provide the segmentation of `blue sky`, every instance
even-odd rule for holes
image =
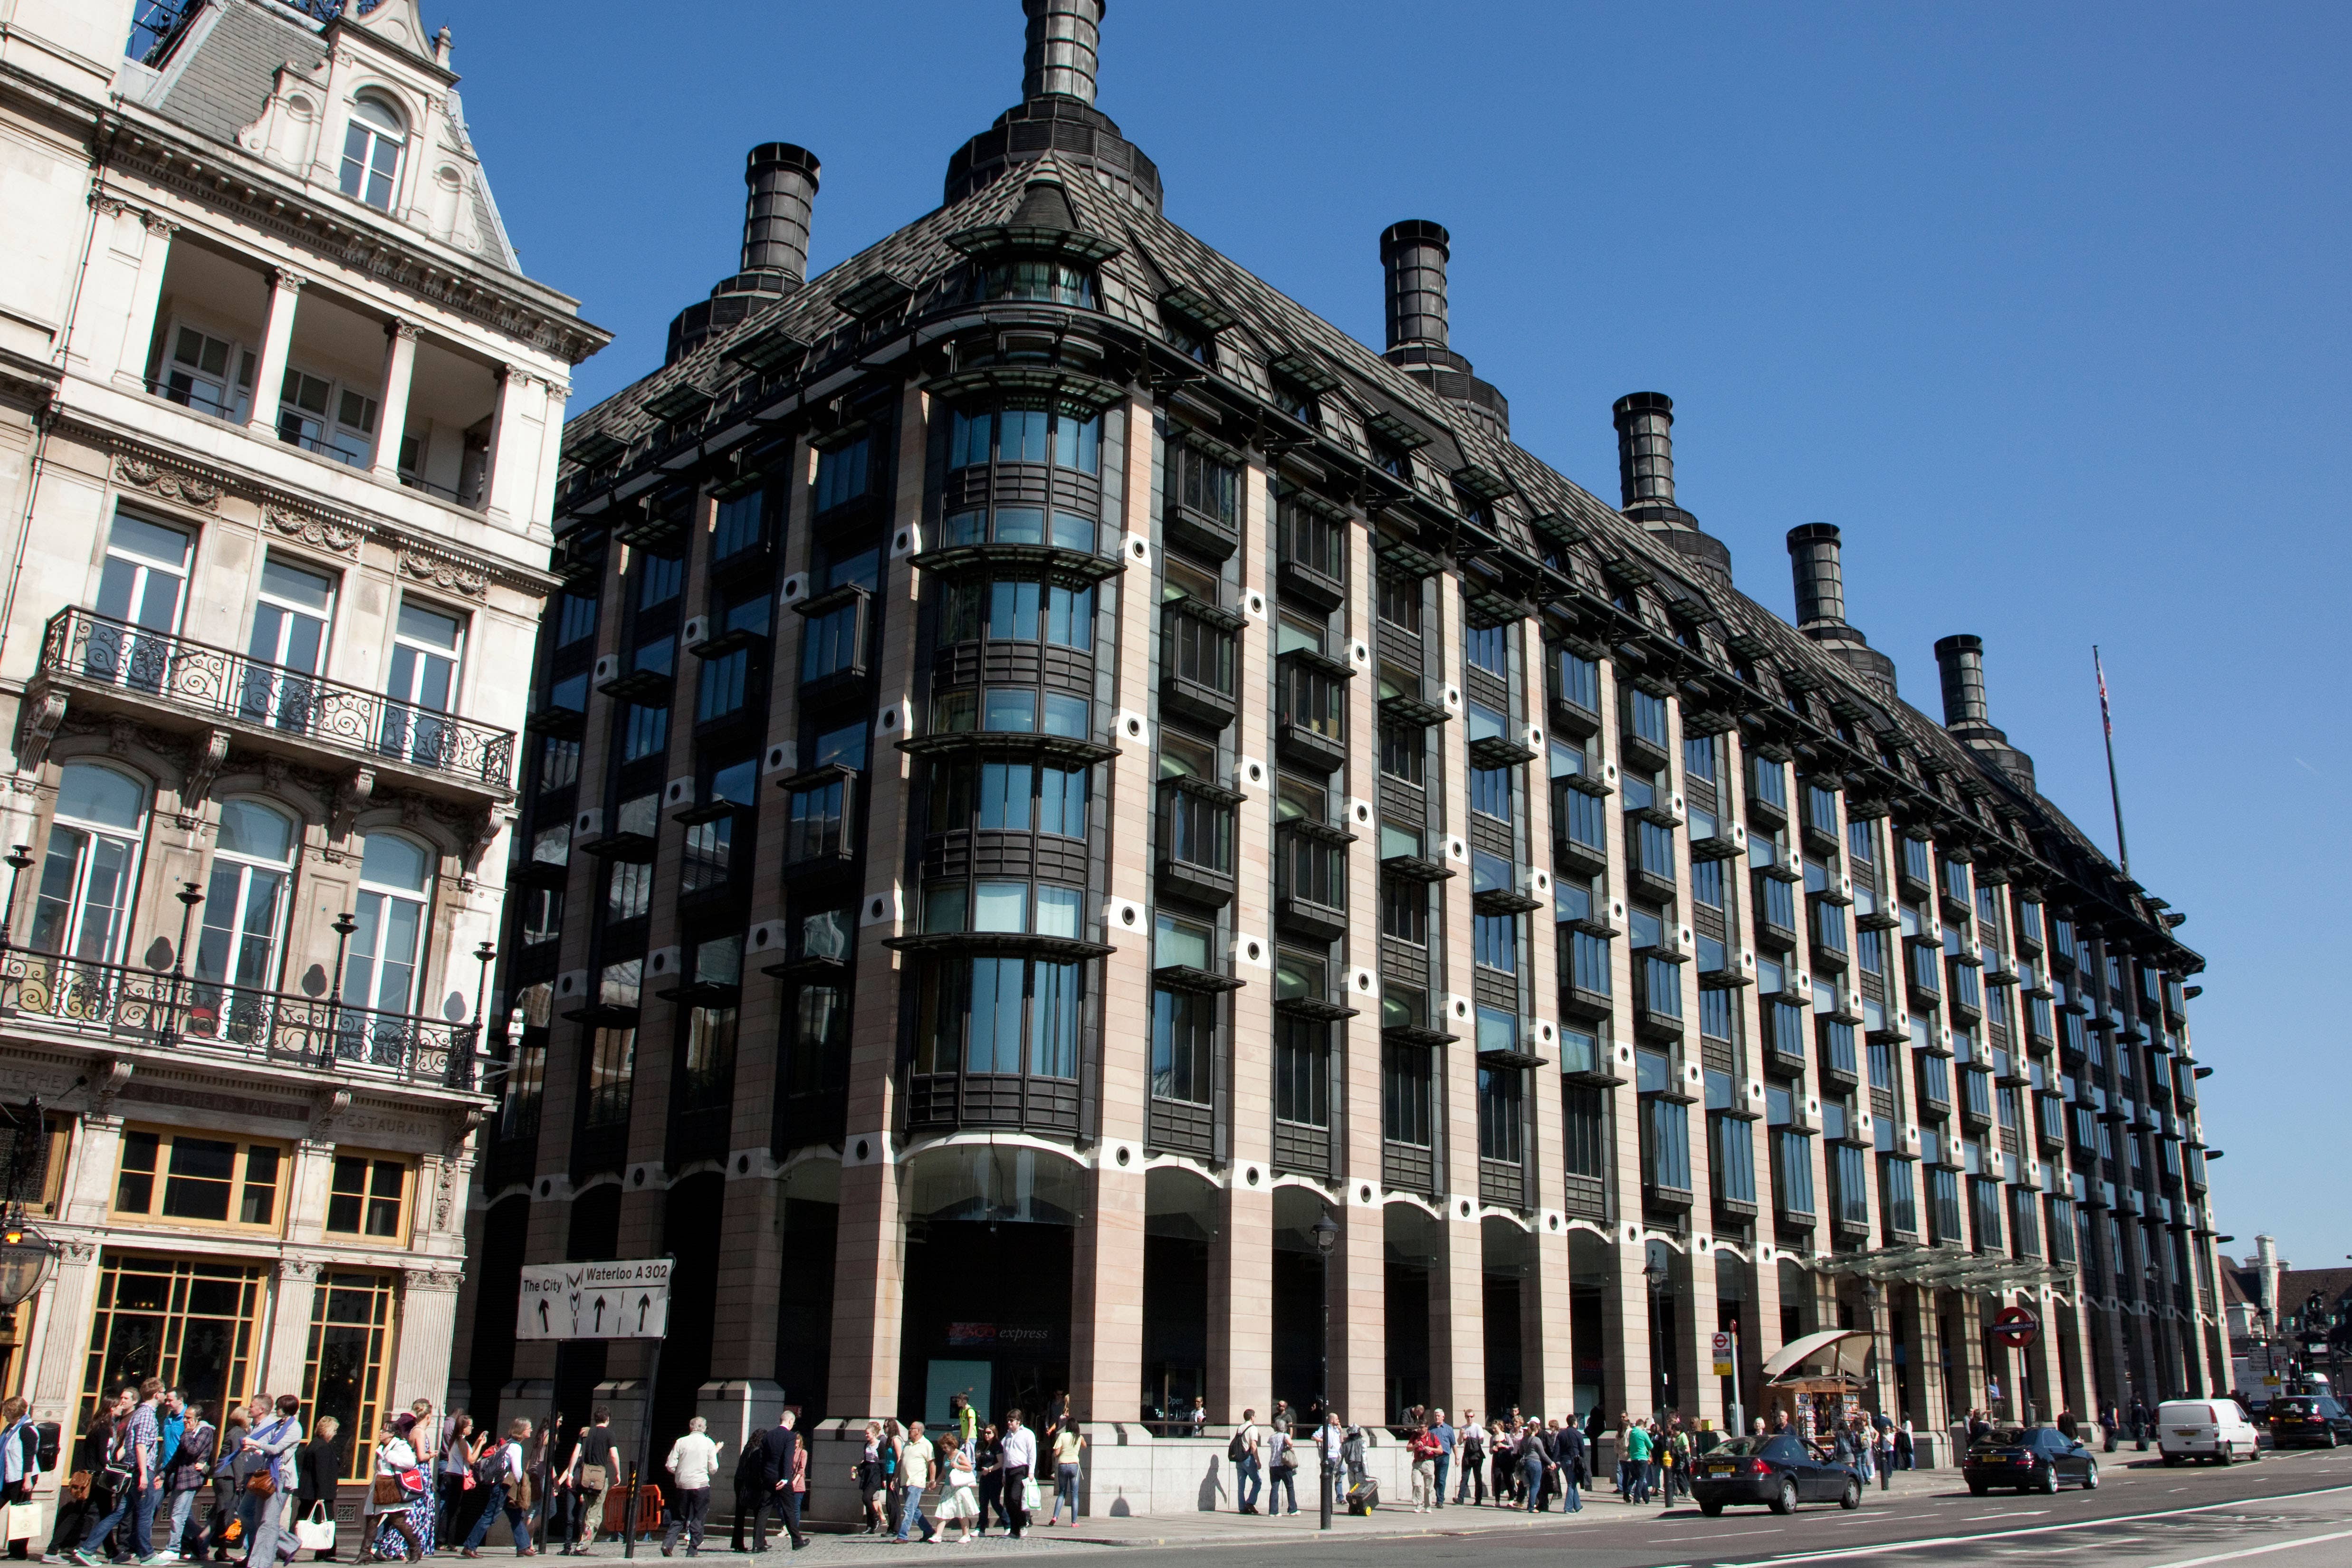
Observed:
[[[2180,934],[2211,963],[2192,1009],[2223,1231],[2276,1234],[2291,1261],[2315,1267],[2352,1254],[2352,1221],[2336,1182],[2352,1098],[2320,981],[2348,967],[2333,937],[2352,846],[2341,613],[2347,580],[2347,258],[2352,8],[2339,6],[1614,6],[1338,0],[1113,0],[1104,33],[1101,106],[1161,165],[1169,216],[1375,347],[1381,331],[1378,231],[1408,216],[1451,228],[1454,344],[1511,398],[1517,439],[1607,500],[1616,499],[1611,400],[1637,388],[1675,396],[1681,500],[1732,548],[1743,588],[1788,614],[1787,528],[1819,519],[1844,529],[1850,617],[1898,661],[1906,697],[1937,710],[1933,639],[1957,630],[1984,636],[1994,719],[2037,761],[2043,791],[2112,848],[2089,646],[2105,649],[2135,872],[2191,917]],[[577,410],[658,365],[667,320],[736,265],[744,150],[762,140],[799,141],[823,159],[812,270],[837,261],[938,203],[948,154],[1018,97],[1021,16],[1015,0],[900,0],[886,5],[425,1],[429,24],[452,26],[470,121],[524,263],[619,335],[579,373]]]

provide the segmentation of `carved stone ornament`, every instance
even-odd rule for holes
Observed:
[[[359,814],[367,808],[372,799],[375,778],[374,768],[362,764],[340,782],[334,797],[329,828],[331,838],[341,839],[348,836]]]
[[[363,530],[354,524],[315,516],[273,502],[263,505],[263,517],[279,532],[310,546],[342,554],[356,554],[363,536]]]
[[[429,584],[445,591],[478,598],[487,595],[488,576],[486,572],[445,557],[405,547],[399,555],[402,575]]]
[[[286,1256],[277,1261],[277,1275],[280,1279],[289,1281],[315,1281],[321,1270],[321,1261],[316,1258],[299,1256]]]
[[[41,691],[37,700],[28,700],[24,705],[17,744],[18,766],[25,770],[39,770],[66,716],[69,701],[65,692],[51,689]]]
[[[63,1260],[71,1264],[88,1264],[97,1258],[100,1249],[100,1243],[96,1237],[71,1236],[57,1237],[57,1244]]]
[[[206,799],[226,759],[231,737],[228,731],[212,727],[205,732],[201,745],[195,750],[181,795],[184,805],[194,806]]]
[[[464,1277],[462,1270],[451,1268],[409,1267],[403,1269],[405,1287],[409,1291],[437,1291],[454,1293],[462,1287]]]
[[[215,510],[224,490],[220,486],[138,458],[117,456],[114,466],[115,479],[163,499],[201,510]]]

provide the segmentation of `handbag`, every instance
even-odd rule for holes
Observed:
[[[295,1521],[295,1536],[298,1547],[330,1553],[335,1549],[337,1527],[335,1521],[327,1515],[326,1503],[322,1500],[314,1505],[309,1515]],[[379,1487],[390,1477],[379,1477]],[[379,1489],[377,1501],[383,1501]]]
[[[579,1485],[583,1490],[601,1492],[608,1489],[610,1479],[605,1467],[600,1464],[588,1464],[582,1467]]]
[[[373,1501],[380,1508],[398,1507],[406,1501],[397,1478],[388,1474],[380,1474],[373,1479]]]
[[[268,1469],[265,1467],[249,1475],[244,1485],[244,1490],[254,1496],[266,1498],[274,1494],[278,1488]]]
[[[37,1535],[41,1518],[40,1505],[30,1500],[6,1504],[4,1532],[8,1541],[26,1540]]]

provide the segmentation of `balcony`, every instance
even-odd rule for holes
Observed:
[[[482,1093],[477,1051],[479,1024],[396,1014],[346,1004],[336,998],[291,994],[114,964],[72,960],[13,947],[0,949],[0,1016],[15,1025],[41,1026],[91,1041],[262,1066],[307,1069],[341,1076],[356,1084],[390,1083],[467,1093]]]
[[[84,609],[68,607],[47,621],[37,675],[26,691],[27,706],[53,725],[70,703],[131,715],[170,730],[224,732],[215,748],[233,739],[247,749],[278,754],[341,773],[356,765],[480,805],[509,799],[516,736],[511,732],[171,634],[152,631]]]

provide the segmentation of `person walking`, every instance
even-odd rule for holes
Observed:
[[[1027,1525],[1026,1488],[1037,1460],[1034,1436],[1024,1426],[1023,1411],[1016,1406],[1007,1411],[1006,1429],[1001,1440],[1001,1464],[1003,1501],[1009,1515],[1008,1522],[1009,1535],[1013,1539],[1023,1539]]]
[[[16,1505],[30,1503],[43,1474],[39,1462],[40,1442],[38,1428],[29,1418],[27,1400],[21,1396],[11,1396],[0,1404],[0,1509],[13,1510]],[[12,1560],[24,1561],[32,1555],[28,1535],[17,1536],[13,1529],[7,1530],[7,1554]],[[16,1516],[11,1511],[0,1515],[13,1521]]]
[[[1516,1445],[1517,1469],[1517,1489],[1522,1510],[1531,1513],[1542,1510],[1544,1472],[1548,1458],[1539,1423],[1529,1421],[1521,1427]]]
[[[278,1542],[289,1527],[292,1453],[304,1438],[299,1397],[290,1394],[278,1396],[272,1405],[263,1398],[255,1400],[255,1424],[243,1441],[247,1468],[241,1510],[247,1550],[245,1559],[254,1568],[276,1568]]]
[[[898,1467],[902,1493],[898,1525],[894,1538],[898,1544],[909,1542],[913,1529],[919,1525],[925,1543],[929,1543],[939,1533],[937,1527],[924,1515],[922,1505],[924,1492],[929,1485],[935,1455],[933,1445],[924,1436],[924,1424],[917,1420],[908,1424],[907,1440],[899,1449]]]
[[[203,1538],[213,1563],[226,1563],[231,1536],[242,1536],[238,1515],[241,1500],[241,1476],[239,1468],[244,1439],[251,1426],[248,1412],[231,1402],[225,1405],[215,1457],[210,1471],[212,1500]]]
[[[1074,1528],[1077,1521],[1080,1480],[1082,1474],[1082,1456],[1086,1444],[1078,1421],[1066,1419],[1053,1439],[1055,1487],[1051,1513],[1045,1523],[1050,1527],[1059,1523],[1063,1505],[1066,1501],[1069,1511],[1069,1526]]]
[[[809,1453],[804,1440],[797,1431],[797,1412],[789,1406],[781,1410],[778,1424],[760,1435],[758,1444],[761,1456],[760,1478],[766,1492],[756,1515],[755,1551],[764,1552],[767,1511],[772,1507],[781,1511],[793,1551],[803,1550],[808,1542],[802,1525],[801,1506]]]
[[[1236,1478],[1235,1493],[1238,1512],[1244,1515],[1256,1515],[1263,1484],[1259,1433],[1254,1420],[1255,1409],[1245,1408],[1243,1414],[1243,1422],[1228,1444],[1228,1458],[1234,1467]]]
[[[454,1411],[444,1424],[442,1446],[434,1468],[435,1494],[434,1524],[437,1539],[457,1539],[471,1522],[464,1514],[470,1493],[474,1490],[473,1468],[477,1446],[473,1419],[467,1411]]]
[[[941,1472],[942,1492],[938,1519],[943,1530],[947,1523],[953,1522],[961,1525],[960,1544],[975,1540],[974,1521],[978,1515],[977,1477],[970,1447],[950,1435],[940,1439],[936,1446]]]
[[[293,1517],[297,1520],[310,1519],[316,1509],[326,1522],[333,1522],[339,1500],[339,1487],[345,1463],[338,1417],[329,1415],[319,1418],[296,1460],[296,1492]],[[315,1561],[333,1561],[337,1555],[333,1547],[314,1552]]]
[[[1625,1461],[1629,1503],[1646,1504],[1650,1500],[1652,1489],[1651,1468],[1654,1447],[1653,1436],[1647,1425],[1629,1418],[1621,1436]]]
[[[1434,1485],[1432,1506],[1434,1510],[1444,1507],[1446,1488],[1458,1440],[1457,1429],[1446,1420],[1446,1413],[1442,1407],[1433,1410],[1430,1432],[1440,1447],[1434,1464]],[[1468,1421],[1469,1412],[1465,1409],[1464,1420]]]
[[[1586,1476],[1586,1454],[1584,1435],[1572,1415],[1561,1421],[1554,1449],[1565,1511],[1581,1511],[1582,1484]]]
[[[869,1421],[865,1426],[865,1443],[856,1468],[856,1482],[864,1511],[862,1533],[873,1534],[887,1533],[889,1527],[885,1510],[887,1496],[882,1453],[883,1429],[880,1422]]]
[[[981,1511],[979,1533],[985,1537],[992,1516],[1009,1530],[1009,1515],[1005,1512],[1003,1495],[1002,1447],[999,1432],[994,1423],[982,1423],[971,1449],[977,1482],[977,1496]]]
[[[79,1546],[70,1553],[77,1562],[92,1568],[109,1560],[102,1550],[108,1536],[121,1527],[131,1561],[143,1563],[151,1558],[149,1531],[160,1494],[160,1430],[157,1410],[162,1384],[152,1377],[133,1388],[126,1388],[117,1400],[118,1417],[110,1428],[100,1474],[109,1491],[104,1512],[89,1525]]]
[[[218,1431],[206,1418],[207,1407],[199,1401],[186,1405],[177,1447],[165,1468],[164,1487],[168,1516],[168,1532],[163,1544],[177,1553],[181,1562],[201,1560],[205,1555],[205,1521],[194,1519],[196,1502],[206,1489],[217,1453]]]
[[[477,1468],[477,1483],[488,1493],[459,1553],[465,1558],[477,1558],[495,1520],[503,1514],[510,1525],[517,1557],[535,1555],[530,1531],[530,1487],[525,1446],[533,1433],[530,1420],[519,1417],[509,1423],[505,1440],[489,1446]]]
[[[429,1473],[419,1462],[407,1435],[396,1420],[385,1422],[378,1435],[370,1468],[370,1531],[362,1540],[358,1560],[363,1563],[398,1558],[414,1563],[431,1555],[434,1546],[435,1511],[425,1484]]]
[[[572,1533],[566,1538],[565,1550],[572,1554],[587,1554],[599,1538],[599,1512],[602,1503],[621,1476],[617,1446],[611,1430],[612,1413],[608,1405],[592,1406],[590,1426],[583,1433],[574,1455],[577,1469]]]
[[[738,1553],[745,1552],[747,1531],[753,1536],[752,1552],[765,1553],[768,1516],[776,1499],[767,1475],[765,1442],[770,1428],[749,1432],[734,1469],[734,1505],[729,1550]]]
[[[1337,1412],[1326,1409],[1324,1425],[1319,1431],[1320,1458],[1328,1476],[1334,1511],[1343,1511],[1346,1504],[1347,1484],[1343,1466],[1345,1450],[1346,1434]]]
[[[677,1498],[660,1548],[665,1557],[671,1556],[682,1533],[687,1539],[688,1557],[698,1556],[706,1528],[711,1484],[718,1464],[719,1446],[707,1436],[707,1419],[699,1415],[689,1417],[687,1432],[675,1441],[665,1460],[665,1468],[677,1483]]]
[[[1454,1502],[1459,1506],[1468,1498],[1474,1506],[1483,1506],[1486,1496],[1484,1460],[1486,1441],[1485,1430],[1475,1421],[1475,1412],[1465,1407],[1462,1421],[1456,1429],[1453,1465],[1455,1475]]]

